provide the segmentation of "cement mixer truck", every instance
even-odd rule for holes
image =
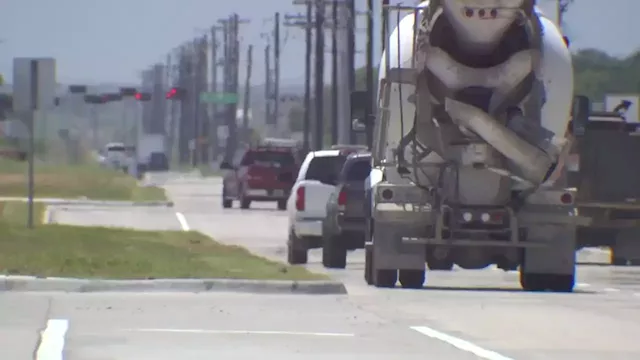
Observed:
[[[519,269],[521,286],[524,290],[571,292],[575,284],[576,226],[589,226],[590,219],[577,213],[574,204],[575,189],[567,188],[563,162],[569,151],[570,119],[588,113],[588,100],[573,97],[573,69],[568,44],[556,25],[537,9],[533,0],[431,0],[414,7],[386,6],[390,18],[397,14],[398,24],[389,36],[380,62],[377,107],[373,130],[372,169],[368,185],[370,203],[364,277],[368,284],[378,287],[394,287],[398,280],[403,288],[421,288],[426,280],[426,269],[450,268],[453,263],[464,269],[482,269],[492,265],[505,270]]]

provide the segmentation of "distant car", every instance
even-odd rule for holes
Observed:
[[[120,170],[126,166],[128,161],[127,151],[125,145],[122,143],[110,143],[105,146],[104,151],[105,163],[110,167],[114,169]]]
[[[260,146],[248,150],[242,158],[239,165],[235,166],[227,162],[223,162],[219,167],[224,170],[229,170],[224,176],[223,180],[222,199],[223,208],[231,208],[234,200],[239,200],[241,208],[248,209],[252,201],[275,201],[279,210],[285,210],[287,202],[298,168],[298,162],[295,155],[295,148],[287,147]]]
[[[371,171],[371,153],[356,153],[348,157],[338,178],[338,182],[326,205],[326,216],[323,222],[323,241],[322,264],[328,268],[346,268],[347,250],[364,249],[365,241],[366,220],[365,207],[365,182]]]
[[[348,155],[360,149],[333,149],[331,150],[319,150],[308,153],[300,168],[297,179],[287,203],[289,222],[289,232],[287,244],[288,248],[288,263],[293,264],[303,264],[307,262],[309,249],[322,247],[323,224],[326,214],[327,202],[338,183],[339,175]]]
[[[152,152],[149,157],[147,166],[147,170],[152,172],[157,171],[168,171],[169,167],[168,160],[166,154],[162,152]]]

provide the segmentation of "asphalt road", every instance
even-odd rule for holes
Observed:
[[[572,294],[528,293],[520,291],[516,273],[490,269],[475,271],[429,272],[427,287],[422,290],[378,289],[366,286],[362,279],[363,257],[361,251],[350,253],[348,269],[328,272],[346,283],[348,296],[306,296],[300,295],[264,296],[232,294],[4,294],[0,295],[0,349],[8,349],[11,359],[30,359],[37,342],[37,332],[51,320],[41,343],[54,350],[63,347],[67,360],[146,359],[202,359],[221,358],[243,359],[253,357],[352,359],[361,356],[374,359],[419,358],[462,360],[469,359],[509,360],[602,359],[640,359],[640,342],[636,341],[640,328],[640,269],[603,266],[609,255],[599,249],[579,252],[580,261],[601,265],[579,265],[577,291]],[[203,231],[220,241],[244,246],[267,257],[283,260],[287,230],[286,213],[275,210],[275,204],[258,204],[250,210],[221,209],[220,180],[167,174],[153,177],[153,181],[166,186],[176,205],[173,209],[156,209],[138,217],[150,227],[153,223]],[[321,271],[319,250],[311,251],[309,268]]]

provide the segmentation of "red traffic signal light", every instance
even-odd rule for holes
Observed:
[[[166,94],[166,99],[174,99],[181,100],[185,98],[186,93],[185,89],[178,87],[172,87]]]
[[[135,99],[139,101],[148,101],[151,99],[151,95],[149,93],[145,93],[137,92],[135,95]]]

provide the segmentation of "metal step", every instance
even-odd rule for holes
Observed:
[[[390,83],[395,83],[402,84],[415,85],[417,80],[418,75],[418,71],[416,69],[408,68],[389,68],[386,74],[386,77]]]

